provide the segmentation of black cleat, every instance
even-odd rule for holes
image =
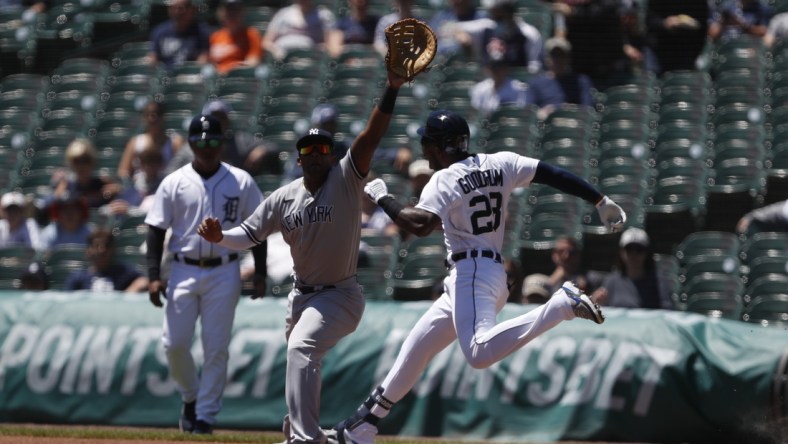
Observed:
[[[194,424],[193,431],[192,429],[192,434],[209,435],[213,433],[213,426],[210,424],[202,420],[197,420]]]
[[[188,402],[189,403],[184,402],[182,408],[182,412],[181,416],[179,420],[179,428],[181,432],[187,433],[191,433],[195,426],[196,420],[196,401]]]

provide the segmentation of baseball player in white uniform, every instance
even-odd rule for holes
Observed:
[[[339,443],[372,443],[377,433],[376,423],[413,387],[432,358],[456,339],[470,365],[475,368],[487,368],[561,322],[579,317],[601,324],[604,320],[600,307],[568,281],[544,305],[512,319],[496,324],[496,316],[506,302],[509,293],[500,251],[504,238],[505,211],[513,188],[528,186],[532,182],[546,184],[594,203],[609,230],[619,230],[626,220],[621,208],[580,177],[535,159],[508,152],[489,154],[472,154],[468,152],[469,128],[464,118],[450,111],[438,110],[430,114],[424,127],[419,129],[423,154],[435,172],[422,192],[416,207],[405,207],[389,194],[383,180],[372,180],[364,190],[402,229],[424,237],[442,224],[448,253],[447,260],[448,274],[444,282],[444,292],[420,319],[408,335],[392,368],[384,380],[351,417],[335,426]]]
[[[166,304],[162,339],[172,376],[181,392],[183,407],[179,424],[182,431],[198,434],[211,434],[219,410],[226,379],[229,344],[236,306],[241,292],[241,283],[238,252],[203,240],[197,233],[197,227],[205,217],[215,217],[227,224],[236,225],[251,215],[263,199],[261,192],[249,173],[220,161],[224,137],[220,122],[212,116],[201,115],[194,118],[189,126],[189,144],[195,156],[193,161],[165,177],[156,191],[153,204],[145,220],[149,227],[147,242],[147,262],[149,270],[149,298],[156,307],[163,306],[160,296],[165,294]],[[255,298],[265,293],[266,243],[262,243],[251,252],[255,258]],[[201,322],[201,334],[204,362],[199,377],[191,351],[198,316]],[[171,233],[168,249],[172,256],[169,282],[163,283],[160,270],[165,233],[169,228]]]
[[[327,439],[319,421],[322,357],[341,339],[355,330],[363,313],[365,304],[361,288],[356,278],[360,232],[362,199],[366,199],[363,189],[374,151],[388,128],[399,88],[405,80],[389,71],[388,85],[378,105],[374,108],[365,128],[354,141],[348,153],[338,161],[333,154],[333,136],[325,130],[314,128],[297,141],[298,163],[302,166],[304,175],[271,193],[253,214],[238,226],[222,231],[221,220],[208,217],[200,226],[198,233],[208,240],[226,248],[241,250],[256,244],[275,231],[280,231],[289,246],[293,260],[294,287],[288,296],[288,309],[285,332],[287,340],[286,399],[288,411],[283,430],[289,443],[322,443]]]

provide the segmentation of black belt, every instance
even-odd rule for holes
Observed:
[[[470,252],[466,251],[455,253],[451,255],[451,260],[456,263],[461,260],[467,259],[468,257],[475,258],[480,256],[492,259],[498,263],[502,263],[501,254],[490,250],[470,250]],[[448,267],[451,264],[447,264]]]
[[[231,253],[226,258],[220,257],[208,258],[194,259],[178,254],[174,254],[173,257],[175,261],[204,268],[209,268],[219,266],[236,260],[240,257],[238,253]]]
[[[296,289],[299,290],[302,294],[313,293],[317,291],[325,290],[329,289],[333,289],[338,288],[334,285],[326,285],[322,286],[295,286]]]

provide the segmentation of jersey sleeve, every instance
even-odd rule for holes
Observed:
[[[145,219],[145,223],[152,226],[165,230],[171,226],[172,220],[172,211],[173,207],[172,194],[172,188],[176,185],[171,174],[164,179],[156,190],[152,204]]]
[[[258,206],[249,217],[241,223],[241,227],[250,239],[256,244],[262,243],[268,236],[274,232],[279,231],[279,207],[278,203],[283,199],[284,194],[281,189],[275,191]]]
[[[509,165],[511,169],[509,172],[511,177],[513,177],[513,188],[527,187],[531,183],[534,177],[539,160],[538,159],[522,156],[512,152],[504,152],[498,154],[509,158],[504,160],[504,165]]]
[[[461,202],[461,197],[454,192],[454,188],[443,183],[450,177],[442,171],[434,173],[421,192],[419,201],[415,207],[437,215],[443,219],[451,205],[456,202]]]

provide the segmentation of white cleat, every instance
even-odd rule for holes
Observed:
[[[598,324],[602,324],[605,320],[604,316],[599,305],[592,301],[590,297],[583,293],[571,282],[568,281],[563,284],[561,288],[568,298],[574,301],[573,311],[576,316],[581,318],[590,320]]]

